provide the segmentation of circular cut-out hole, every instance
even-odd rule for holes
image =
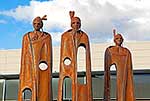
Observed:
[[[66,65],[70,65],[71,64],[71,60],[69,58],[65,58],[64,61],[65,66]]]
[[[23,98],[22,101],[31,101],[32,91],[28,88],[24,89],[24,90],[22,94]]]
[[[47,66],[46,62],[40,62],[39,64],[39,68],[42,70],[46,70],[48,68],[48,64]]]

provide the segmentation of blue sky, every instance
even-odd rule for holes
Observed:
[[[150,41],[150,6],[149,8],[150,0],[93,0],[38,0],[0,0],[0,29],[1,33],[0,42],[0,49],[16,49],[21,48],[22,39],[23,35],[29,31],[33,31],[32,24],[32,20],[37,16],[42,16],[46,14],[49,20],[44,21],[44,30],[50,33],[52,37],[53,42],[53,46],[60,45],[60,40],[61,34],[65,31],[70,28],[70,21],[68,11],[73,10],[76,12],[75,15],[80,17],[82,22],[82,28],[89,36],[91,43],[95,43],[112,42],[112,28],[116,28],[118,32],[123,34],[125,41]]]
[[[25,33],[30,30],[32,30],[32,25],[30,23],[22,21],[19,21],[10,16],[0,15],[0,28],[1,32],[0,43],[0,49],[12,49],[21,48],[22,38]],[[19,6],[25,6],[29,5],[30,1],[31,0],[12,0],[14,1],[6,0],[0,0],[0,11],[9,11],[9,10],[17,8]],[[36,0],[39,1],[47,1],[45,0]]]
[[[19,25],[23,25],[21,24],[25,25],[26,24],[20,21],[17,21],[13,18],[8,16],[2,15],[0,15],[0,28],[1,32],[0,43],[0,48],[3,49],[14,48],[18,48],[22,46],[20,44],[22,35],[21,32],[22,34],[25,30],[24,28],[20,29],[19,26]],[[19,5],[27,5],[30,3],[28,2],[23,2],[27,0],[12,0],[15,2],[10,2],[10,0],[1,0],[0,3],[0,11],[10,10],[11,9],[15,8]],[[17,2],[19,1],[24,1],[22,2]],[[28,29],[27,27],[26,30]]]

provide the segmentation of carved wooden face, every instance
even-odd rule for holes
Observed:
[[[34,30],[39,31],[41,31],[39,30],[43,27],[43,23],[40,17],[36,17],[33,21],[33,24]]]
[[[117,34],[116,36],[115,34],[114,41],[116,45],[117,46],[121,46],[123,42],[123,38],[121,34]]]
[[[71,25],[72,29],[76,31],[80,29],[81,25],[81,22],[79,18],[77,17],[73,17],[71,20]]]

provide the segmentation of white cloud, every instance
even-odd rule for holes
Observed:
[[[53,41],[54,42],[56,43],[52,43],[55,45],[59,43],[61,38],[61,34],[63,33],[60,32],[52,32],[50,33]]]
[[[117,28],[119,32],[123,33],[123,35],[125,39],[130,41],[135,40],[137,41],[142,40],[150,40],[150,19],[149,21],[150,15],[150,5],[149,7],[150,1],[148,0],[54,0],[50,1],[46,1],[42,2],[36,1],[30,1],[30,5],[28,6],[19,6],[16,8],[12,10],[8,11],[0,11],[0,15],[5,15],[14,17],[16,20],[20,20],[27,21],[31,23],[33,18],[37,16],[41,16],[41,17],[46,14],[47,14],[48,20],[44,22],[44,29],[51,31],[56,28],[60,29],[60,31],[56,32],[51,32],[49,33],[53,33],[53,38],[54,42],[59,42],[60,40],[60,36],[62,32],[70,28],[69,10],[75,10],[76,14],[75,15],[80,17],[82,22],[82,29],[88,33],[92,42],[105,42],[112,39],[112,28]]]
[[[28,21],[29,19],[30,21],[33,16],[33,8],[29,6],[19,6],[15,9],[12,9],[8,11],[0,11],[0,15],[12,16],[14,18],[18,20],[27,20]]]

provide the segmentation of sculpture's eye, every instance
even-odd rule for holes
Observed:
[[[40,25],[40,23],[34,23],[34,25]]]
[[[80,24],[80,22],[77,22],[77,24]]]
[[[75,24],[75,22],[72,22],[72,24]]]

